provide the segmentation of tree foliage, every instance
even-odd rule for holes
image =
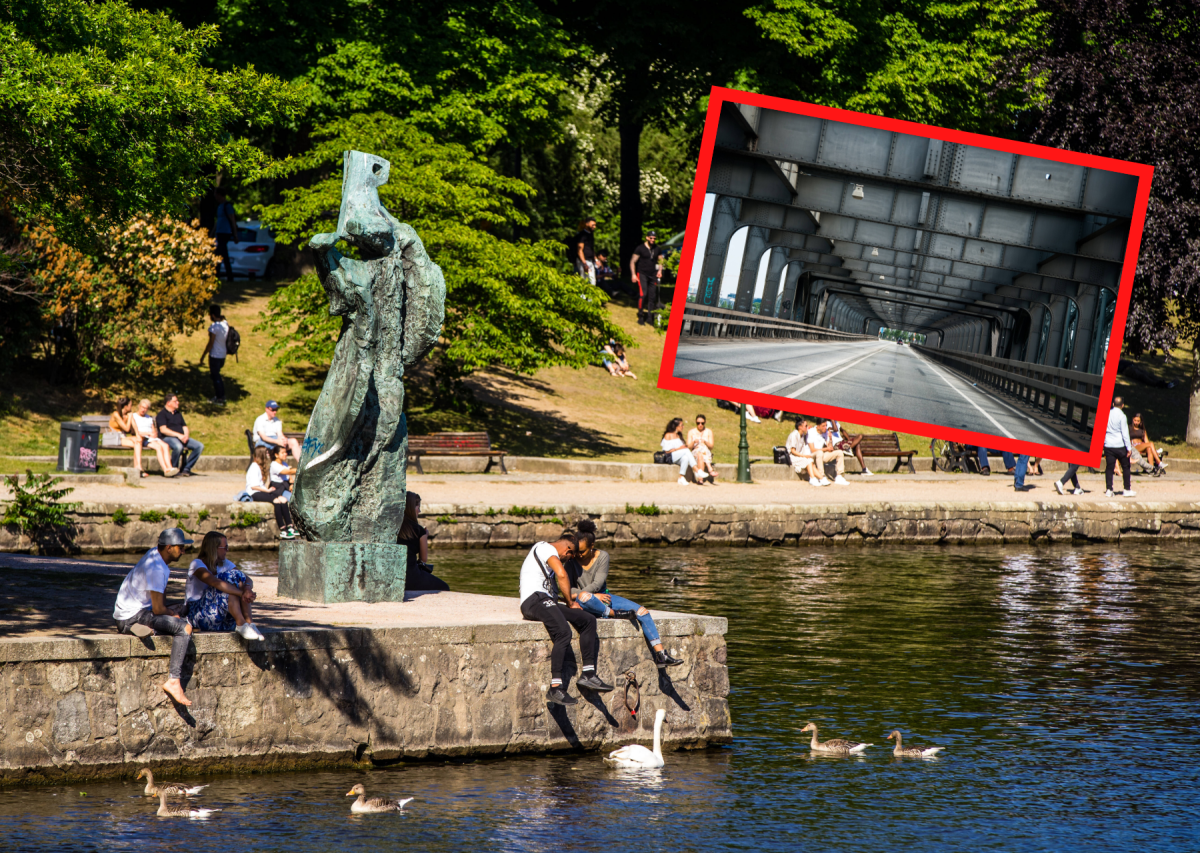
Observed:
[[[398,219],[415,227],[432,259],[441,266],[448,287],[442,349],[445,356],[464,372],[497,364],[525,373],[550,365],[585,366],[610,337],[628,341],[603,308],[604,293],[581,278],[562,273],[562,243],[501,240],[492,231],[525,220],[512,199],[527,197],[531,191],[523,182],[497,174],[482,158],[463,145],[437,142],[432,136],[392,116],[377,112],[336,120],[317,131],[314,149],[296,159],[298,168],[326,174],[307,187],[285,191],[283,203],[262,208],[261,216],[284,242],[303,243],[313,234],[335,230],[342,190],[340,166],[345,149],[368,150],[392,162],[390,182],[379,189],[381,201]],[[313,275],[277,292],[265,324],[279,334],[283,360],[328,361],[341,326],[340,318],[328,318],[328,301]]]

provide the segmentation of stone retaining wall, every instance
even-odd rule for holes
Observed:
[[[436,547],[523,547],[554,537],[565,525],[587,516],[597,522],[602,546],[677,546],[892,542],[897,543],[1012,544],[1200,538],[1200,503],[1108,501],[1082,503],[1066,499],[1061,501],[949,502],[931,506],[921,503],[876,503],[825,505],[717,505],[660,509],[658,516],[629,513],[626,506],[550,507],[536,515],[512,516],[507,511],[470,506],[426,504],[423,516]],[[272,549],[278,546],[272,517],[261,515],[259,523],[247,524],[247,505],[178,505],[156,509],[166,520],[113,522],[116,505],[84,504],[75,515],[75,545],[82,554],[136,552],[152,547],[160,530],[169,524],[179,524],[201,536],[212,528],[226,532],[232,549]],[[12,528],[0,528],[0,551],[29,551],[31,543]]]
[[[121,636],[0,641],[0,784],[37,784],[134,775],[142,765],[177,773],[234,772],[385,763],[404,759],[544,752],[650,741],[655,709],[667,709],[664,740],[670,748],[697,748],[731,741],[724,618],[679,616],[658,619],[663,641],[686,660],[661,679],[641,636],[627,622],[600,621],[602,674],[623,687],[627,670],[640,684],[641,706],[635,719],[626,707],[624,690],[588,695],[569,709],[546,704],[550,646],[542,625],[529,623],[429,628],[352,629],[274,632],[250,650],[236,634],[197,634],[183,674],[191,708],[176,707],[157,687],[166,676],[171,638],[143,641]]]

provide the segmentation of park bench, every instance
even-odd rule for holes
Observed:
[[[897,433],[865,433],[859,446],[864,458],[896,458],[896,463],[892,470],[892,474],[899,471],[902,465],[907,465],[910,473],[916,473],[911,459],[918,451],[904,451],[900,449]]]
[[[244,432],[247,442],[250,461],[253,462],[255,446],[255,441],[253,431],[245,428]],[[305,438],[306,433],[290,432],[283,432],[285,438],[294,439],[303,447],[303,443]]]
[[[488,432],[444,432],[427,435],[409,435],[407,452],[409,465],[415,463],[418,473],[423,474],[421,456],[468,456],[487,457],[488,461],[485,472],[489,469],[493,459],[498,459],[502,473],[507,474],[504,458],[506,451],[492,449]]]

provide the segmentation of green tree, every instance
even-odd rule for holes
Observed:
[[[296,168],[326,175],[306,187],[284,191],[282,204],[263,206],[261,214],[283,242],[304,243],[312,234],[335,230],[341,195],[341,174],[336,170],[346,149],[368,150],[392,161],[391,180],[380,189],[381,202],[399,219],[415,227],[432,259],[442,267],[447,286],[447,309],[439,362],[443,396],[458,396],[457,378],[467,371],[498,364],[525,374],[550,365],[585,366],[611,336],[627,344],[630,340],[613,324],[603,306],[604,294],[585,280],[562,272],[562,243],[501,240],[493,231],[526,221],[512,199],[527,197],[532,190],[521,181],[496,173],[482,157],[461,144],[437,142],[431,135],[382,112],[339,119],[315,132],[315,148],[296,159]],[[341,328],[341,318],[329,318],[327,298],[315,276],[308,276],[276,293],[264,324],[278,335],[282,361],[302,360],[320,364],[328,362]]]

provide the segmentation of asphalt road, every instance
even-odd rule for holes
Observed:
[[[907,346],[878,341],[828,342],[743,342],[685,343],[679,345],[673,373],[675,377],[805,401],[817,405],[828,405],[1021,440],[1075,449],[1087,449],[1081,437],[1036,420],[1010,403],[991,394]]]

